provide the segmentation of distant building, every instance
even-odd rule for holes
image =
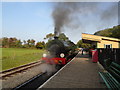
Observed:
[[[120,39],[107,37],[94,35],[90,34],[82,33],[82,39],[83,43],[87,43],[91,44],[96,48],[120,48]]]

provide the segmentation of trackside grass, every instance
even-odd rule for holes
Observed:
[[[1,51],[2,49],[2,60],[1,58],[2,64],[2,70],[5,70],[15,67],[26,64],[32,62],[39,60],[41,60],[39,59],[43,56],[41,55],[46,51],[44,50],[32,49],[28,49],[14,48],[0,48]]]

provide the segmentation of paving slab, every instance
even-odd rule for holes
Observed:
[[[101,72],[101,69],[98,63],[93,63],[91,59],[87,57],[89,56],[87,55],[82,55],[78,54],[70,63],[65,66],[62,70],[49,80],[43,85],[39,88],[106,88],[105,85],[100,83],[100,77],[98,73],[100,70]]]

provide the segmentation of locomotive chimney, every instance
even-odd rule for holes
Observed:
[[[54,36],[54,39],[57,40],[58,40],[58,36]]]
[[[58,40],[59,33],[58,32],[56,27],[55,26],[54,35],[54,39],[57,40]]]
[[[54,30],[54,34],[57,38],[58,37],[60,32],[59,32],[57,27],[56,26]]]

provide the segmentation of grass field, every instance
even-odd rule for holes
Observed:
[[[39,59],[43,56],[41,55],[46,51],[44,50],[31,49],[27,49],[13,48],[0,48],[1,51],[2,49],[2,57],[0,57],[2,61],[2,70],[5,70],[15,67],[26,64],[32,62],[39,60],[41,60]]]

